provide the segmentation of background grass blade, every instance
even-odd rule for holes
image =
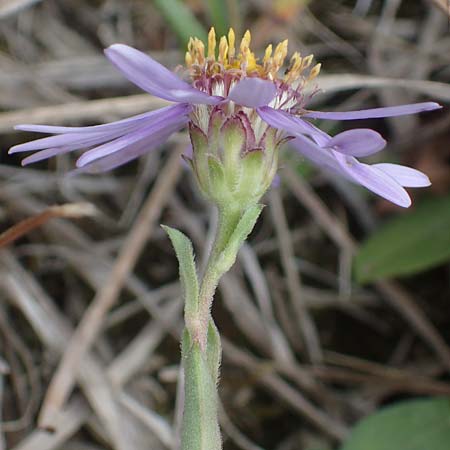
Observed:
[[[204,28],[191,11],[181,0],[153,0],[155,5],[164,17],[173,31],[179,38],[182,44],[187,44],[189,37],[197,37],[205,42],[207,39],[207,34]]]
[[[230,26],[228,6],[228,2],[221,0],[203,0],[205,7],[208,12],[211,22],[211,26],[215,26],[216,33],[219,37],[223,35],[226,35]]]

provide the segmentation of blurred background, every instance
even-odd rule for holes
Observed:
[[[238,36],[250,28],[254,52],[261,54],[266,45],[289,38],[289,52],[313,53],[323,69],[317,83],[322,90],[313,100],[314,109],[350,110],[432,100],[445,105],[441,111],[399,118],[319,124],[331,134],[356,126],[377,129],[389,142],[385,151],[370,161],[397,162],[426,172],[434,184],[429,188],[411,191],[413,206],[405,211],[343,180],[324,175],[292,152],[283,151],[279,185],[266,195],[263,215],[231,272],[221,282],[213,313],[225,341],[220,393],[224,450],[388,450],[448,450],[450,446],[450,306],[450,114],[447,106],[450,102],[450,4],[443,0],[0,0],[0,228],[21,236],[13,242],[0,235],[0,352],[0,449],[29,450],[174,449],[181,410],[178,384],[182,310],[175,255],[159,223],[179,228],[192,238],[200,265],[208,251],[208,225],[215,215],[199,194],[191,173],[178,161],[189,140],[185,131],[174,137],[163,148],[113,172],[102,175],[66,175],[73,167],[74,155],[69,154],[22,169],[19,155],[7,156],[7,148],[38,136],[12,130],[16,123],[44,123],[79,126],[107,122],[159,107],[165,103],[139,91],[108,63],[101,50],[114,42],[126,43],[147,52],[172,70],[183,63],[188,36],[204,37],[212,24],[220,36],[233,26]],[[69,396],[51,388],[62,355],[83,347],[83,332],[70,339],[81,322],[97,338],[80,363],[59,371],[60,378],[75,383]],[[75,211],[48,207],[70,203],[79,205]],[[307,342],[316,336],[321,345],[311,352]]]

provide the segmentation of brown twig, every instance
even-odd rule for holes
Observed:
[[[91,203],[73,203],[63,205],[53,206],[48,208],[42,212],[31,217],[21,221],[0,234],[0,248],[5,246],[13,242],[36,228],[41,226],[53,218],[78,218],[96,215],[96,208]]]

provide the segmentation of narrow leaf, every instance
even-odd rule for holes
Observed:
[[[385,225],[368,239],[362,246],[354,261],[355,276],[358,282],[363,283],[396,276],[413,274],[432,267],[450,259],[450,196],[434,199],[427,199],[406,214],[394,219]]]
[[[448,450],[450,445],[450,400],[446,398],[437,398],[407,401],[385,408],[366,418],[356,425],[347,441],[339,450]]]
[[[185,3],[179,0],[154,0],[154,3],[169,24],[172,29],[177,35],[183,44],[187,43],[190,37],[197,37],[206,43],[207,39],[207,33],[203,27]]]
[[[213,382],[218,383],[222,349],[221,348],[220,336],[217,328],[211,318],[209,324],[207,342],[207,360],[212,378]]]
[[[23,220],[4,231],[0,233],[0,248],[9,244],[38,227],[43,225],[51,219],[60,217],[63,218],[79,218],[83,217],[94,216],[97,212],[94,206],[89,203],[71,203],[62,205],[52,206],[46,209],[42,212]]]
[[[185,309],[187,313],[193,313],[197,310],[197,306],[199,292],[197,275],[192,244],[188,237],[181,232],[170,227],[162,225],[162,228],[165,230],[169,237],[175,250],[179,264],[180,279],[182,284],[183,292],[185,300]]]

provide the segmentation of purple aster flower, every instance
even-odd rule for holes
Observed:
[[[415,169],[395,164],[364,164],[356,158],[369,156],[383,149],[386,143],[379,133],[370,129],[354,129],[330,136],[311,123],[311,119],[344,120],[391,117],[417,113],[442,108],[437,103],[431,102],[347,112],[323,112],[307,110],[306,105],[312,94],[307,94],[305,88],[320,72],[320,63],[312,67],[313,56],[302,57],[295,52],[283,77],[278,76],[287,54],[287,40],[282,42],[274,49],[269,44],[260,63],[250,49],[251,32],[245,32],[237,52],[233,29],[219,40],[218,49],[214,29],[210,30],[207,47],[197,38],[190,39],[186,56],[186,68],[183,79],[140,51],[122,44],[114,44],[105,50],[106,56],[126,78],[150,94],[175,103],[174,105],[107,124],[87,127],[71,127],[36,125],[18,125],[15,129],[54,135],[10,148],[10,153],[30,151],[36,152],[22,160],[24,165],[80,149],[86,149],[76,162],[77,169],[98,172],[109,170],[139,157],[164,143],[170,135],[188,125],[193,145],[192,165],[203,191],[207,194],[218,188],[217,180],[222,177],[229,190],[242,192],[257,181],[265,186],[254,195],[261,195],[271,182],[275,173],[278,147],[287,138],[291,138],[291,146],[307,159],[324,169],[340,175],[403,207],[407,207],[412,203],[404,187],[424,187],[430,184],[428,177]],[[249,169],[263,160],[262,179],[250,179],[255,174]],[[222,149],[231,142],[237,150],[227,154]],[[235,161],[243,161],[243,170]],[[230,176],[226,168],[236,172]]]

